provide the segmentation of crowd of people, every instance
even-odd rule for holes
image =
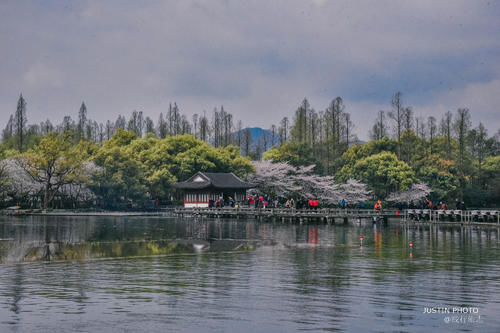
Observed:
[[[307,199],[301,198],[297,199],[291,198],[273,198],[266,194],[257,194],[253,195],[248,195],[244,203],[251,208],[284,208],[307,209],[317,209],[321,208],[321,202],[317,199]],[[400,202],[396,203],[396,208],[400,211],[407,209],[420,209],[443,210],[453,209],[443,201],[433,201],[426,199],[416,203],[416,205],[413,200],[408,203],[404,202]],[[232,207],[238,207],[238,203],[230,196],[224,199],[210,200],[209,207],[213,207],[218,208],[227,206]],[[366,209],[370,207],[366,202],[349,203],[343,198],[336,206],[339,208],[351,208]],[[465,203],[457,198],[455,204],[455,209],[460,210],[466,210]],[[382,200],[377,200],[373,206],[373,210],[382,210],[383,208]]]

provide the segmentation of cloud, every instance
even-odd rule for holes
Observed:
[[[64,114],[76,115],[82,99],[88,106],[89,116],[101,122],[138,109],[155,118],[175,100],[186,114],[202,113],[222,104],[246,125],[267,127],[286,116],[291,117],[302,99],[308,97],[313,107],[323,110],[336,95],[343,97],[361,138],[367,138],[367,119],[371,120],[380,108],[388,109],[391,96],[397,90],[403,91],[406,101],[418,111],[454,109],[458,104],[467,103],[483,110],[473,113],[473,120],[493,119],[498,102],[494,93],[486,93],[500,78],[499,3],[460,1],[368,2],[364,1],[292,0],[262,1],[98,1],[91,0],[84,2],[35,1],[31,2],[4,1],[0,3],[0,32],[0,44],[3,64],[0,68],[0,107],[4,116],[0,120],[2,128],[22,91],[28,102],[28,118],[34,122],[49,117],[58,122]],[[20,12],[24,20],[19,24]]]

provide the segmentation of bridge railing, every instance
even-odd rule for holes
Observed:
[[[357,216],[397,216],[399,215],[397,210],[376,210],[370,209],[344,208],[327,208],[307,209],[285,208],[280,207],[278,208],[265,208],[243,207],[230,207],[208,208],[195,207],[191,208],[180,208],[176,209],[176,213],[211,214],[223,214],[225,213],[230,214],[253,215],[267,215],[271,216],[276,215],[287,215],[294,216],[292,215],[311,216]]]
[[[444,220],[447,220],[459,222],[495,222],[500,224],[500,211],[496,210],[441,210],[419,209],[408,209],[404,211],[403,216],[405,220],[428,220],[432,222],[436,222]]]

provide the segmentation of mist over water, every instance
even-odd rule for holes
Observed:
[[[488,228],[417,225],[407,227],[394,223],[384,226],[374,226],[366,220],[361,225],[296,225],[227,220],[123,217],[0,217],[0,331],[111,332],[131,331],[288,332],[302,330],[356,332],[369,331],[374,332],[469,331],[496,332],[500,327],[500,281],[499,228]],[[424,313],[426,308],[478,308],[478,314],[473,316],[439,313]],[[465,317],[465,323],[452,323],[452,316]]]

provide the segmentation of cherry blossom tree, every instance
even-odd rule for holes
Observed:
[[[25,171],[22,167],[20,167],[14,158],[10,158],[2,161],[3,167],[8,178],[8,186],[2,190],[6,193],[5,201],[9,201],[13,200],[16,202],[31,202],[38,196],[39,196],[43,188],[41,184],[34,181]]]
[[[417,184],[413,184],[409,190],[396,192],[389,195],[389,197],[385,200],[395,202],[405,202],[418,201],[428,196],[432,191],[428,185],[424,183]]]
[[[355,179],[348,179],[345,183],[339,184],[339,191],[345,200],[349,203],[355,203],[367,201],[371,198],[372,192],[368,190],[366,184],[362,183]]]
[[[345,198],[349,202],[360,202],[368,199],[370,192],[366,189],[366,185],[352,179],[344,184],[336,184],[333,176],[321,176],[313,172],[315,165],[295,167],[285,162],[273,163],[271,160],[253,162],[256,172],[247,179],[256,185],[261,191],[268,192],[272,192],[279,196],[287,196],[293,194],[297,195],[303,198],[313,198],[332,203],[336,203]]]

